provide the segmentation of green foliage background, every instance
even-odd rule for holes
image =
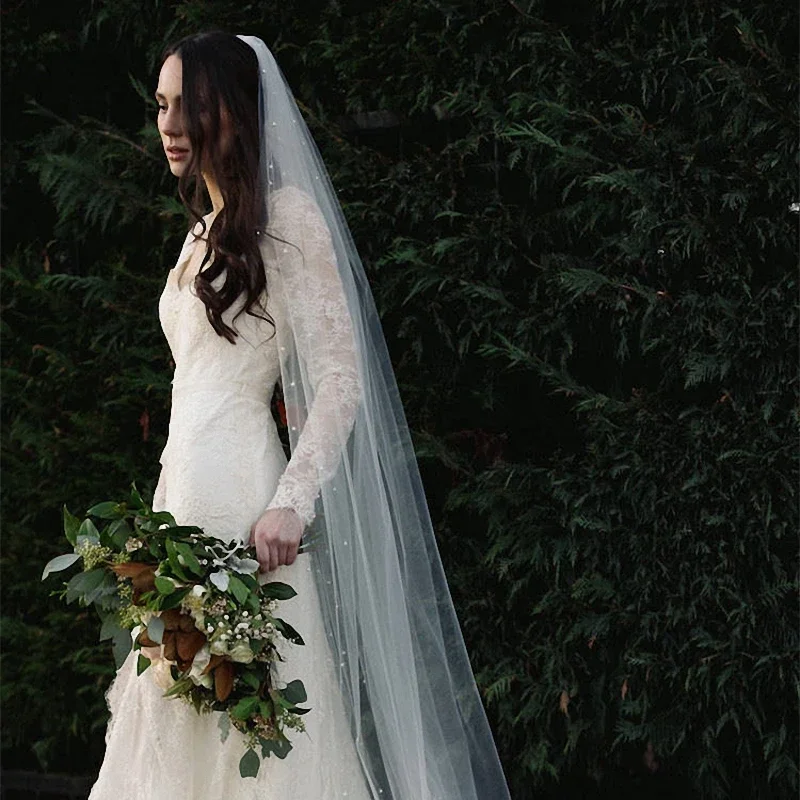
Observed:
[[[114,665],[91,617],[63,605],[39,579],[44,562],[62,550],[58,511],[65,502],[75,514],[136,482],[152,492],[169,419],[170,355],[158,325],[157,299],[188,225],[156,135],[153,93],[162,45],[188,32],[214,27],[260,35],[274,50],[324,155],[373,286],[407,411],[453,596],[514,798],[579,795],[594,786],[613,795],[780,798],[797,794],[797,209],[797,8],[783,3],[531,0],[257,3],[223,1],[78,0],[68,4],[21,3],[4,10],[3,44],[2,469],[2,742],[5,766],[92,773],[102,760],[106,689]],[[397,115],[395,127],[352,132],[345,120],[374,110]]]

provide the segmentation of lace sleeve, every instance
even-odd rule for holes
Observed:
[[[306,526],[315,518],[315,503],[322,485],[336,473],[354,421],[361,390],[357,367],[352,322],[342,287],[329,230],[317,205],[310,196],[291,187],[278,190],[272,210],[270,230],[296,247],[278,242],[280,281],[285,319],[304,371],[305,405],[301,402],[303,395],[290,386],[284,386],[288,423],[300,428],[293,402],[307,406],[307,415],[298,436],[290,436],[294,449],[267,508],[292,508]]]

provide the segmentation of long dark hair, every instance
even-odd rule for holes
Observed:
[[[210,226],[205,256],[194,282],[195,292],[205,305],[207,316],[216,333],[234,344],[239,333],[223,321],[222,314],[245,292],[246,301],[233,320],[244,312],[274,324],[260,298],[266,289],[265,269],[258,245],[257,231],[266,228],[266,210],[260,207],[262,195],[259,183],[259,72],[257,55],[251,47],[234,35],[220,31],[211,31],[188,36],[167,47],[162,54],[161,64],[172,54],[182,61],[182,104],[192,156],[178,182],[179,194],[194,223],[200,222],[205,234],[206,224],[202,216],[204,183],[201,170],[210,172],[219,188],[224,204]],[[219,146],[223,111],[229,115],[232,134],[226,153]],[[218,291],[211,282],[224,272],[226,281]]]

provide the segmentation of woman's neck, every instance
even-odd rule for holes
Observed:
[[[217,184],[211,175],[202,174],[204,179],[209,196],[211,200],[213,211],[213,215],[216,216],[224,205],[221,193]]]

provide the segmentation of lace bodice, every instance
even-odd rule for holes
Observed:
[[[244,314],[232,322],[244,299],[223,313],[223,319],[240,333],[234,345],[216,333],[208,321],[204,305],[194,292],[193,275],[185,274],[190,264],[199,264],[199,258],[191,258],[196,248],[206,246],[198,225],[187,236],[175,267],[170,272],[159,305],[160,320],[175,362],[170,436],[162,456],[162,465],[180,448],[180,437],[208,435],[208,425],[230,426],[233,437],[236,424],[236,398],[259,396],[269,401],[276,382],[282,378],[281,364],[295,348],[301,364],[301,375],[290,374],[292,381],[302,379],[306,392],[302,409],[291,405],[297,391],[284,386],[293,452],[267,508],[293,508],[306,526],[315,518],[315,502],[323,483],[336,472],[356,412],[361,388],[356,365],[352,325],[341,284],[327,225],[311,197],[293,187],[285,187],[273,193],[267,230],[292,246],[265,236],[261,245],[267,279],[267,310],[275,323],[275,336],[270,322]],[[177,423],[187,414],[180,403],[185,391],[216,387],[230,399],[230,413],[205,420],[196,420],[203,406],[192,407],[193,423]],[[164,497],[163,469],[155,497]],[[217,288],[224,282],[223,274],[212,283]]]

